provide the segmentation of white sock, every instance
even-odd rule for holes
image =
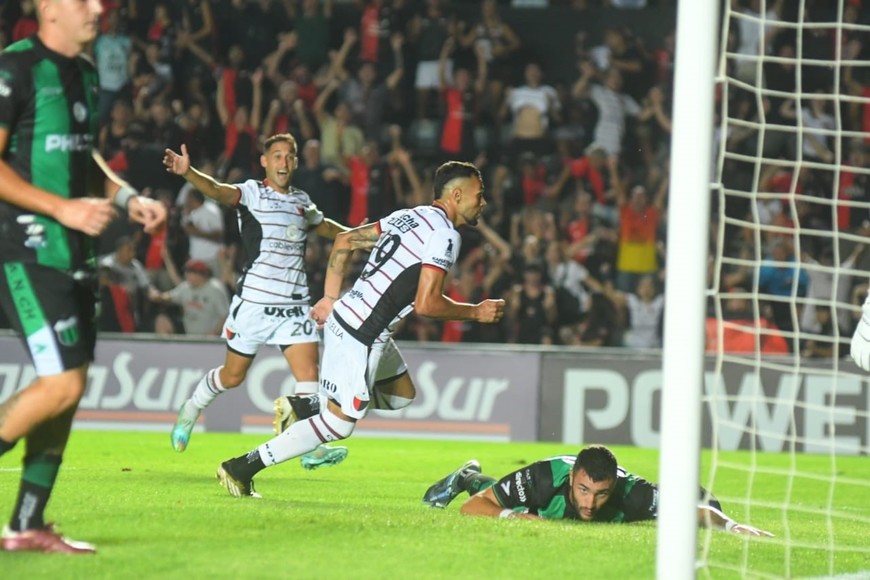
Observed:
[[[220,394],[226,391],[220,380],[219,372],[224,366],[220,366],[207,372],[197,385],[191,397],[185,404],[186,410],[197,414],[204,409]]]
[[[386,410],[397,410],[408,406],[413,402],[413,398],[408,398],[396,395],[388,394],[381,391],[376,386],[372,392],[373,409]]]
[[[308,395],[317,394],[319,390],[319,383],[316,381],[304,381],[302,382],[297,382],[295,386],[295,395]]]
[[[317,448],[320,444],[347,438],[354,430],[355,422],[342,420],[329,412],[325,412],[303,421],[298,421],[280,434],[257,448],[261,459],[266,466],[274,465],[304,454]]]

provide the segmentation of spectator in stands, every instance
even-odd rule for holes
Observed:
[[[278,97],[272,100],[263,123],[261,134],[270,135],[281,133],[290,133],[296,138],[298,142],[303,143],[316,136],[316,128],[306,109],[305,103],[298,95],[298,86],[293,80],[286,80],[279,85],[278,92]]]
[[[789,345],[780,333],[775,324],[765,318],[755,319],[751,302],[744,296],[748,294],[747,289],[740,287],[732,287],[728,293],[742,296],[725,297],[723,301],[723,309],[722,322],[714,316],[708,316],[706,323],[706,352],[711,353],[719,352],[740,354],[741,353],[753,354],[759,351],[764,354],[785,354],[789,352]],[[722,338],[720,343],[720,333]]]
[[[132,39],[120,30],[120,14],[118,10],[110,10],[106,16],[107,30],[98,36],[94,44],[94,54],[100,82],[99,117],[102,123],[106,123],[113,106],[117,100],[130,97],[131,67],[130,59],[133,49]]]
[[[634,292],[623,292],[615,289],[610,282],[601,283],[593,278],[588,278],[587,282],[594,289],[603,293],[619,310],[623,310],[627,321],[626,328],[622,342],[624,346],[632,348],[661,348],[662,344],[661,327],[664,308],[664,294],[660,293],[656,286],[655,278],[651,275],[645,275],[639,279]]]
[[[622,86],[622,74],[618,69],[612,68],[605,72],[603,84],[592,83],[599,73],[594,65],[585,61],[581,66],[582,74],[572,88],[572,95],[576,98],[589,97],[594,103],[598,110],[598,119],[594,131],[594,140],[595,144],[605,149],[609,155],[619,155],[622,150],[622,144],[626,129],[626,119],[630,116],[636,117],[641,114],[642,110],[639,104],[630,96],[621,92]]]
[[[628,32],[615,27],[610,27],[605,30],[603,45],[593,48],[592,54],[596,67],[600,70],[618,70],[621,74],[624,86],[624,92],[636,100],[640,100],[646,93],[648,86],[646,64],[633,36]]]
[[[329,38],[330,21],[333,17],[333,0],[301,0],[301,13],[297,16],[295,24],[295,32],[299,35],[295,53],[295,58],[305,64],[310,71],[315,71],[328,62]]]
[[[354,227],[360,225],[366,220],[371,221],[387,215],[395,208],[395,200],[390,170],[387,164],[380,154],[378,143],[374,141],[367,141],[364,145],[360,154],[349,158],[348,163],[350,175],[350,200],[348,214],[348,225]]]
[[[663,179],[651,202],[645,187],[640,185],[633,187],[629,195],[624,194],[624,186],[618,186],[616,192],[620,214],[616,288],[623,292],[632,292],[636,287],[642,277],[658,272],[657,238],[659,225],[662,221],[669,180]]]
[[[362,61],[356,74],[352,78],[344,68],[344,63],[338,60],[333,64],[336,76],[344,80],[338,90],[339,98],[349,106],[355,124],[361,128],[366,139],[380,141],[382,137],[382,127],[384,118],[388,116],[393,105],[397,89],[404,73],[404,62],[402,54],[403,38],[401,34],[394,34],[389,41],[393,49],[395,66],[382,82],[378,82],[378,70],[374,62]]]
[[[416,108],[417,118],[422,119],[435,117],[431,108],[431,94],[437,90],[443,91],[446,84],[443,79],[453,78],[453,58],[444,58],[443,49],[448,39],[453,40],[456,21],[445,13],[443,0],[426,0],[422,8],[413,18],[409,24],[409,43],[416,50],[417,64],[414,85],[416,92]]]
[[[802,153],[804,158],[811,161],[829,163],[833,161],[835,155],[831,149],[829,136],[821,131],[832,131],[837,127],[833,117],[827,110],[827,102],[823,97],[830,93],[822,90],[814,92],[817,96],[811,99],[808,104],[800,112],[803,129]],[[793,119],[798,114],[795,110],[795,103],[793,99],[787,99],[783,105],[783,116]]]
[[[99,297],[100,306],[98,328],[102,332],[132,333],[136,331],[135,316],[132,303],[126,289],[121,283],[121,277],[116,271],[109,267],[101,266],[98,271]]]
[[[547,245],[545,252],[546,275],[556,293],[556,297],[559,326],[578,323],[589,307],[589,293],[584,285],[590,273],[583,265],[572,259],[566,252],[567,245],[559,242],[552,242]]]
[[[110,269],[113,274],[112,281],[124,288],[129,299],[133,314],[134,325],[138,331],[145,327],[145,307],[144,300],[151,285],[144,267],[140,261],[135,257],[136,247],[135,240],[127,236],[122,236],[116,240],[114,253],[102,257],[98,263],[100,267]]]
[[[293,174],[293,185],[309,193],[312,201],[324,214],[328,218],[341,223],[347,223],[348,201],[348,191],[349,177],[337,169],[322,163],[320,142],[314,138],[306,141],[302,151],[302,162]]]
[[[232,114],[225,100],[225,83],[219,83],[217,94],[217,110],[221,123],[226,131],[225,146],[222,156],[222,161],[227,181],[235,182],[242,181],[252,176],[255,170],[255,165],[259,158],[259,130],[261,118],[262,88],[263,71],[259,69],[250,76],[253,92],[253,102],[250,111],[244,105],[238,105]]]
[[[216,48],[215,37],[216,25],[210,1],[206,0],[184,0],[179,8],[181,18],[176,40],[178,47],[192,43],[198,46],[205,51],[213,53]],[[181,66],[182,73],[187,76],[204,76],[202,70],[204,63],[190,52],[183,52],[179,59]]]
[[[12,29],[11,40],[14,42],[35,34],[39,27],[35,12],[35,0],[21,0],[19,3],[21,12]]]
[[[482,49],[477,50],[478,59],[477,73],[473,81],[470,69],[458,64],[450,75],[449,71],[449,56],[455,51],[456,41],[451,37],[446,40],[441,50],[438,62],[438,76],[442,102],[442,124],[439,150],[442,159],[471,160],[476,156],[477,146],[475,139],[475,129],[478,125],[483,92],[485,88],[487,73],[487,63]]]
[[[488,101],[494,113],[501,106],[503,89],[514,81],[512,68],[516,66],[510,58],[521,46],[520,39],[511,27],[500,18],[496,0],[483,0],[481,7],[481,20],[468,30],[462,38],[461,42],[464,47],[479,46],[487,61],[489,82],[488,87]]]
[[[353,124],[350,108],[345,102],[339,102],[335,105],[334,114],[329,114],[326,110],[326,103],[341,83],[338,79],[333,77],[326,86],[318,97],[314,105],[313,111],[320,129],[321,143],[321,160],[324,165],[332,165],[344,173],[348,174],[348,159],[355,156],[359,155],[363,148],[364,138],[361,129]]]
[[[175,304],[181,307],[185,334],[219,336],[229,311],[229,303],[224,286],[211,277],[212,272],[208,265],[200,260],[191,259],[185,265],[184,280],[181,281],[175,268],[171,263],[167,264],[170,275],[177,284],[172,290],[166,292],[150,291],[149,298],[154,302]]]
[[[204,262],[211,271],[218,271],[217,254],[221,247],[224,236],[224,223],[220,208],[210,200],[206,202],[204,194],[192,187],[188,192],[184,201],[183,209],[182,226],[190,241],[189,252],[190,258],[196,260]]]
[[[552,86],[543,84],[543,73],[539,64],[533,62],[526,65],[524,74],[525,85],[509,88],[499,114],[500,119],[505,120],[511,114],[512,124],[510,150],[514,161],[523,152],[529,151],[539,156],[553,153],[553,142],[549,131],[550,125],[560,121],[561,104],[556,91]]]
[[[784,0],[773,0],[765,3],[767,10],[763,17],[767,23],[762,29],[762,0],[749,0],[745,2],[738,0],[731,0],[732,9],[743,14],[745,18],[734,18],[734,26],[739,32],[738,37],[739,43],[735,50],[740,55],[745,55],[749,57],[756,57],[760,54],[769,54],[771,43],[780,30],[776,24],[780,19],[784,5]],[[740,81],[761,88],[762,83],[755,80],[762,61],[756,58],[742,58],[738,56],[736,60],[737,64],[736,76]]]
[[[800,267],[794,255],[793,245],[788,241],[780,239],[774,241],[770,251],[770,258],[762,262],[759,270],[757,283],[759,292],[785,298],[806,296],[809,282],[809,277],[806,270]],[[792,321],[792,307],[790,301],[773,301],[771,304],[773,321],[779,329],[785,332],[791,332],[794,328]]]
[[[558,316],[555,291],[551,286],[544,283],[544,273],[540,265],[534,264],[528,264],[522,272],[522,283],[514,286],[507,300],[507,318],[512,328],[510,341],[519,344],[544,344],[545,338],[554,336],[554,327]]]
[[[98,137],[98,146],[99,150],[105,159],[110,160],[123,151],[124,140],[127,136],[128,130],[128,125],[132,117],[132,108],[129,102],[123,99],[118,99],[113,102],[108,122],[101,127]]]

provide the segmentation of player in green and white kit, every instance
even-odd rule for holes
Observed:
[[[89,363],[93,360],[96,335],[96,280],[93,236],[99,235],[116,215],[113,202],[152,232],[165,222],[164,206],[143,197],[112,173],[96,151],[98,82],[95,66],[82,52],[97,34],[102,6],[100,0],[41,0],[37,4],[40,26],[38,34],[12,44],[0,53],[0,305],[23,340],[38,379],[0,403],[0,456],[12,449],[21,438],[26,444],[19,495],[11,519],[0,537],[0,550],[86,554],[95,552],[92,545],[66,539],[44,520],[44,511],[52,491],[69,435],[74,414],[85,389]]]
[[[655,519],[657,515],[658,495],[657,486],[619,467],[613,453],[604,446],[592,446],[583,450],[575,457],[568,455],[555,456],[532,464],[510,473],[498,480],[482,474],[478,461],[471,460],[429,488],[423,498],[424,504],[434,507],[445,507],[463,491],[472,495],[460,508],[463,514],[508,518],[545,519],[569,519],[600,522],[623,523]],[[751,535],[772,535],[767,532],[733,521],[722,512],[718,500],[701,487],[698,515],[700,525],[725,529],[730,532]]]

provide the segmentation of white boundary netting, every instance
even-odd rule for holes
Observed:
[[[703,534],[700,563],[707,577],[718,577],[716,570],[735,572],[743,577],[769,577],[843,574],[843,558],[865,563],[842,577],[870,578],[870,481],[840,468],[844,456],[870,455],[870,395],[867,378],[848,358],[850,338],[866,293],[870,252],[863,251],[870,231],[870,135],[861,130],[862,109],[870,103],[870,31],[858,4],[847,0],[778,2],[763,0],[757,13],[726,2],[717,72],[717,122],[707,332],[708,363],[703,405],[711,428],[705,428],[705,445],[711,448],[710,469],[702,474],[701,483],[714,491],[733,518],[777,531],[772,550],[763,551],[766,562],[759,562],[750,540],[745,543],[739,562],[720,557],[713,533]],[[715,485],[724,479],[745,485],[724,489]],[[863,526],[863,540],[844,530]],[[825,561],[822,571],[809,563]],[[782,561],[770,563],[772,552]]]

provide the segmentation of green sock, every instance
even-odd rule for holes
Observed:
[[[492,486],[497,480],[493,477],[473,472],[462,478],[462,488],[470,494],[468,495],[473,495]]]
[[[11,529],[15,531],[43,528],[45,527],[44,512],[57,476],[61,462],[60,456],[42,453],[24,458],[24,466],[18,499],[15,506],[10,524]]]

